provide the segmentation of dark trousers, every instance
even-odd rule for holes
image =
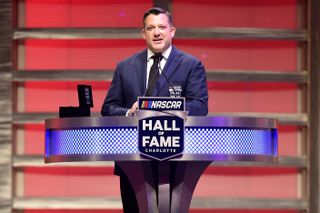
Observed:
[[[115,174],[119,176],[120,176],[120,186],[123,209],[124,213],[139,213],[139,210],[137,201],[133,187],[132,187],[128,177],[127,176],[120,167],[116,164],[115,165]],[[150,161],[152,172],[154,175],[154,183],[158,184],[159,180],[158,179],[158,172],[159,162],[157,161]],[[175,170],[176,164],[176,162],[170,162],[170,168],[171,172]],[[156,186],[155,190],[158,195],[158,188]],[[172,180],[173,176],[169,178]]]
[[[123,207],[123,212],[126,213],[139,213],[139,210],[137,201],[133,187],[132,187],[128,178],[122,170],[121,168],[116,165],[115,174],[120,176],[120,184],[121,196]]]

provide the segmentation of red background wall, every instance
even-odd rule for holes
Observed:
[[[172,13],[177,28],[200,27],[246,27],[295,29],[299,18],[297,14],[299,3],[295,0],[263,0],[259,1],[245,0],[173,0]],[[146,43],[141,39],[78,39],[74,40],[54,39],[29,39],[19,45],[23,46],[24,63],[19,65],[24,71],[33,70],[98,70],[113,69],[120,60],[144,48]],[[295,41],[208,39],[175,39],[174,44],[179,48],[201,59],[207,70],[260,70],[293,72],[299,69],[298,56],[299,47]],[[25,0],[25,23],[23,27],[37,28],[60,27],[64,28],[83,27],[141,27],[142,15],[146,9],[152,6],[152,1],[143,0],[135,1],[124,0],[120,1],[111,0]],[[298,172],[291,168],[284,168],[209,167],[200,180],[195,192],[195,197],[286,198],[298,198]],[[295,84],[283,83],[221,82],[209,82],[209,113],[222,112],[247,112],[298,113],[298,89]],[[112,175],[113,167],[85,168],[54,167],[42,168],[31,168],[24,170],[24,196],[110,196],[119,197],[118,178]],[[23,85],[23,106],[21,112],[57,112],[60,106],[77,105],[76,85],[80,82],[62,81],[64,82],[28,82]],[[44,125],[25,125],[24,153],[30,155],[44,153]],[[298,156],[298,127],[279,125],[279,154],[285,156]],[[111,82],[101,81],[99,82],[84,82],[93,85],[94,111],[98,113]],[[295,212],[293,211],[219,210],[206,212],[255,212],[259,213],[272,212]],[[65,212],[68,210],[53,210],[48,212]],[[26,212],[45,212],[38,210],[30,210]],[[197,209],[191,212],[205,212]],[[110,212],[108,211],[90,211],[94,212]],[[68,212],[82,212],[69,210]]]

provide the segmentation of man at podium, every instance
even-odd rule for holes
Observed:
[[[142,36],[146,42],[147,48],[118,63],[115,71],[111,85],[103,104],[101,112],[102,116],[133,116],[138,106],[136,98],[146,96],[169,97],[185,97],[186,101],[186,110],[189,116],[205,116],[208,112],[208,94],[205,69],[202,63],[194,57],[181,51],[172,45],[172,40],[175,34],[176,30],[173,24],[172,17],[169,12],[161,8],[154,7],[146,11],[143,17],[143,23]],[[135,196],[128,180],[117,164],[115,168],[115,173],[120,176],[121,194],[124,208],[124,212],[138,212],[138,208],[134,198]]]

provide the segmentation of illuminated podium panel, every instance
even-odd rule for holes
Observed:
[[[134,117],[89,117],[49,119],[45,121],[46,134],[45,147],[45,163],[80,161],[115,161],[128,176],[136,194],[140,212],[175,212],[179,213],[188,212],[194,189],[202,173],[209,164],[215,161],[250,161],[274,163],[277,159],[277,123],[275,119],[238,117],[215,116],[217,117],[186,117],[184,131],[184,149],[180,155],[172,159],[159,161],[146,158],[140,154],[138,146],[138,119]],[[162,144],[162,146],[149,147],[146,152],[166,152],[169,148]],[[155,163],[157,171],[153,172]]]

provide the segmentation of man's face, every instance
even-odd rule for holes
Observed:
[[[175,32],[175,28],[171,26],[170,26],[168,18],[165,14],[161,14],[157,15],[150,14],[145,20],[145,26],[143,30],[142,28],[142,33],[143,37],[146,41],[148,47],[152,52],[157,53],[162,52],[168,48],[171,45],[172,41],[173,36],[174,38]]]

